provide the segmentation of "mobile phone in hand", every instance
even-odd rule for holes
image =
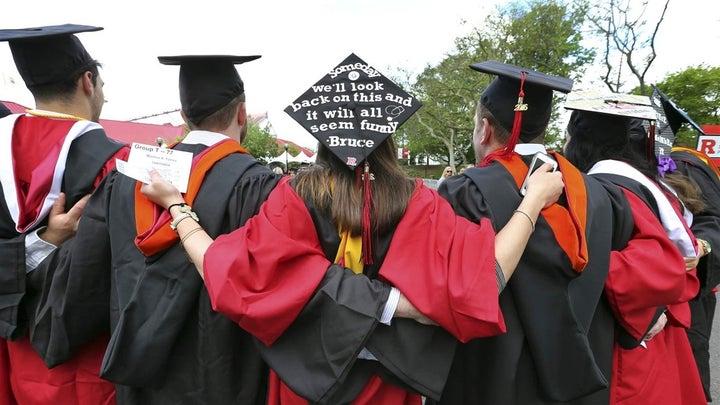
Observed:
[[[555,159],[548,154],[543,152],[537,152],[533,157],[531,163],[530,163],[528,172],[522,185],[520,189],[521,195],[525,196],[527,191],[527,185],[529,178],[534,172],[536,170],[544,164],[546,163],[550,163],[553,165],[552,169],[553,173],[557,168],[558,163]]]

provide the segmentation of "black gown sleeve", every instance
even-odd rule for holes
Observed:
[[[19,338],[24,332],[24,318],[21,303],[26,292],[25,234],[0,239],[0,257],[2,261],[0,265],[0,337],[11,340]]]
[[[116,274],[117,313],[107,351],[101,369],[101,377],[117,383],[134,386],[152,386],[163,375],[162,371],[173,354],[174,345],[188,320],[205,314],[195,314],[200,297],[206,298],[203,282],[179,241],[167,250],[144,260],[136,259],[132,261],[143,265],[136,278],[126,274]],[[265,168],[258,170],[251,168],[234,184],[228,184],[228,179],[235,179],[240,168],[232,157],[218,163],[204,180],[193,206],[205,231],[214,238],[240,226],[256,212],[280,178]]]
[[[700,187],[705,204],[705,208],[700,212],[694,215],[691,229],[696,237],[708,241],[712,248],[711,253],[701,258],[697,267],[698,275],[701,285],[701,295],[707,294],[720,283],[720,207],[718,203],[720,199],[720,182],[713,172],[699,168],[695,165],[682,162],[677,162],[679,168]]]
[[[35,314],[29,326],[31,344],[49,368],[53,367],[71,358],[76,351],[108,329],[109,320],[110,262],[111,258],[110,241],[106,216],[106,205],[114,183],[119,174],[113,173],[104,179],[99,187],[88,201],[78,226],[76,236],[64,243],[42,262],[30,275],[31,284],[38,291]]]

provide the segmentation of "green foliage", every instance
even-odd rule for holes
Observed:
[[[278,155],[278,146],[276,143],[276,138],[270,134],[266,128],[262,128],[255,124],[248,121],[248,128],[247,135],[243,142],[243,147],[248,150],[249,153],[259,161],[266,164],[273,158]]]
[[[406,131],[413,136],[407,136],[407,144],[415,155],[429,155],[432,159],[457,167],[464,163],[475,162],[472,146],[473,117],[480,94],[492,78],[490,75],[481,75],[468,68],[470,64],[486,60],[497,60],[560,76],[576,78],[583,74],[585,68],[595,57],[594,51],[580,45],[583,38],[581,28],[585,22],[586,3],[578,0],[572,6],[560,0],[538,1],[512,1],[486,19],[482,29],[476,28],[469,35],[457,39],[453,50],[437,66],[428,66],[417,78],[411,89],[414,95],[423,102],[423,107],[405,125]],[[554,149],[560,146],[562,129],[551,125],[546,136],[546,144]],[[552,122],[556,121],[558,115],[556,107]]]
[[[672,100],[675,104],[686,112],[691,119],[700,125],[708,124],[713,125],[720,124],[720,67],[710,67],[703,65],[689,67],[682,71],[668,75],[660,82],[655,85]],[[677,135],[675,145],[695,148],[697,141],[697,132],[688,125],[684,125]]]

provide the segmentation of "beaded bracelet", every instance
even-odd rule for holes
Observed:
[[[182,203],[175,203],[168,206],[167,209],[168,213],[173,207],[177,206],[181,207],[189,205],[185,202],[180,202]]]

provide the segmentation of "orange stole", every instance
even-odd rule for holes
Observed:
[[[135,219],[137,234],[135,241],[136,246],[142,251],[145,256],[152,256],[170,247],[180,237],[168,225],[172,219],[171,215],[165,210],[161,211],[159,206],[147,199],[140,191],[143,182],[137,182],[135,190]],[[233,140],[227,139],[209,147],[201,153],[194,157],[190,177],[188,183],[188,189],[184,196],[187,203],[192,206],[199,189],[207,173],[217,161],[233,153],[242,153],[249,154],[240,144]]]
[[[717,175],[718,179],[720,179],[720,170],[715,166],[710,157],[706,154],[700,151],[693,149],[682,147],[676,146],[671,149],[671,153],[676,151],[681,152],[686,152],[694,155],[702,161]]]
[[[588,260],[588,251],[587,242],[584,231],[587,224],[587,194],[584,180],[581,172],[562,156],[553,152],[549,152],[558,162],[558,166],[563,176],[568,204],[568,209],[558,204],[554,204],[542,210],[541,214],[547,222],[560,246],[570,259],[574,270],[579,273],[584,270]],[[514,179],[519,190],[528,171],[528,167],[516,152],[508,157],[495,160],[505,167]]]

